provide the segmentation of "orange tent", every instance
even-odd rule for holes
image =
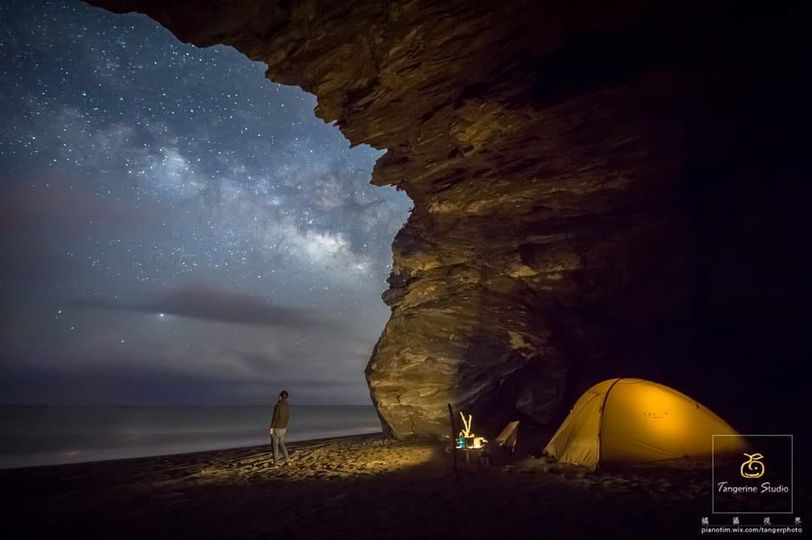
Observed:
[[[717,456],[728,455],[747,449],[746,441],[727,423],[711,411],[689,397],[669,387],[643,379],[617,378],[600,382],[589,389],[580,397],[545,449],[545,453],[554,457],[559,461],[583,465],[593,470],[606,465],[677,465],[699,461],[710,461],[712,452]]]

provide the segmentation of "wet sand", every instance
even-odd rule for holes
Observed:
[[[530,457],[497,456],[492,466],[463,466],[455,479],[451,458],[440,445],[423,442],[392,442],[377,434],[290,443],[292,465],[273,469],[269,446],[160,457],[0,471],[0,484],[3,488],[2,520],[5,538],[76,536],[87,538],[495,538],[631,538],[635,537],[686,538],[698,535],[701,516],[709,514],[710,481],[708,471],[650,471],[643,474],[593,474]]]

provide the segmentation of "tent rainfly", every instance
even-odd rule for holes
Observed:
[[[739,435],[732,427],[711,411],[689,397],[669,387],[646,380],[633,378],[616,378],[603,381],[590,388],[578,399],[573,408],[544,450],[559,461],[585,466],[594,471],[599,467],[650,465],[678,466],[685,463],[710,462],[712,450],[717,457],[738,453],[747,449],[747,444],[741,436],[712,437],[712,435]]]

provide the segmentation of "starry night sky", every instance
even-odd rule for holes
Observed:
[[[264,78],[264,67],[223,46],[201,49],[182,43],[145,16],[112,14],[75,1],[12,0],[0,4],[0,202],[2,317],[0,355],[0,400],[4,403],[153,403],[262,404],[272,402],[280,388],[288,389],[294,402],[316,404],[369,404],[363,369],[390,310],[379,300],[390,268],[392,238],[406,219],[411,203],[403,193],[368,185],[372,166],[382,152],[368,147],[351,148],[336,128],[314,117],[315,97],[297,88],[277,85]]]

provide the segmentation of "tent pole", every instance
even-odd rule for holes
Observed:
[[[459,481],[457,466],[457,452],[455,436],[456,429],[455,428],[455,417],[453,412],[452,405],[449,403],[447,403],[450,417],[451,427],[451,436],[450,440],[453,457],[453,467],[455,479]]]
[[[596,471],[600,468],[602,447],[601,441],[601,437],[603,429],[604,419],[604,411],[609,395],[615,384],[616,384],[623,378],[617,378],[609,387],[606,392],[604,396],[603,401],[599,410],[600,418],[597,436],[598,440],[598,455],[597,455],[595,471]]]

